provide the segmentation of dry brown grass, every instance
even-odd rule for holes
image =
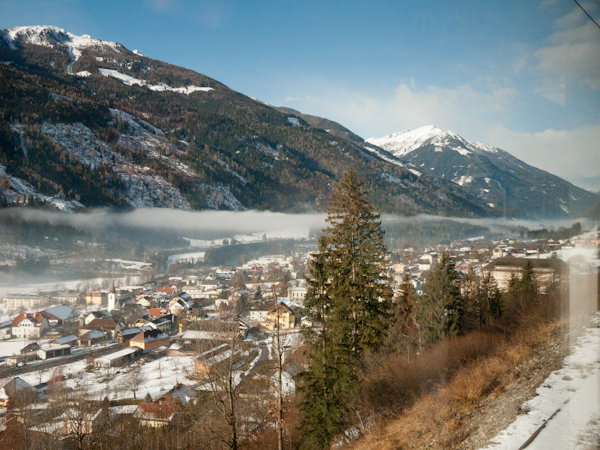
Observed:
[[[499,392],[515,377],[520,375],[513,369],[531,357],[536,347],[552,337],[561,326],[562,322],[557,320],[549,323],[529,324],[508,338],[504,338],[502,334],[476,333],[448,341],[432,348],[413,361],[398,357],[390,358],[380,364],[380,369],[365,379],[366,395],[374,395],[372,402],[382,402],[388,410],[397,412],[383,420],[362,439],[350,447],[355,450],[403,449],[420,448],[442,449],[456,447],[469,433],[469,415],[490,393]]]

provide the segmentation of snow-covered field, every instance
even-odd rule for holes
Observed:
[[[595,326],[587,329],[578,339],[571,355],[566,358],[562,368],[552,373],[537,390],[537,396],[524,404],[522,409],[528,412],[518,417],[510,426],[495,437],[486,449],[501,450],[520,449],[540,427],[544,426],[527,448],[529,449],[558,450],[571,449],[578,450],[597,449],[600,444],[600,313],[597,313],[594,320]]]
[[[94,287],[100,287],[105,280],[104,278],[94,278],[92,279],[80,279],[52,282],[14,283],[8,283],[0,284],[0,298],[7,294],[28,294],[32,292],[36,292],[40,290],[45,291],[50,291],[71,289],[75,289],[83,285]],[[137,285],[141,277],[131,275],[128,280],[126,276],[119,278],[114,278],[114,282],[116,286],[130,284]]]
[[[172,255],[168,257],[168,265],[169,267],[174,264],[180,261],[186,261],[184,260],[191,261],[191,260],[198,261],[204,261],[205,251],[200,251],[202,252],[197,252],[183,253]]]

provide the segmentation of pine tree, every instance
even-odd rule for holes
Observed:
[[[459,276],[455,269],[454,264],[445,252],[441,257],[439,264],[435,266],[423,287],[423,294],[420,299],[418,310],[418,321],[422,331],[423,344],[432,344],[441,340],[446,336],[458,335],[464,328],[464,312],[463,299],[460,293],[459,282]]]
[[[301,431],[306,448],[327,448],[346,422],[351,399],[360,387],[358,372],[363,352],[376,349],[382,344],[385,334],[391,294],[387,272],[388,253],[383,243],[383,234],[377,210],[373,208],[367,198],[363,180],[358,180],[351,170],[335,189],[328,211],[327,222],[329,226],[319,240],[319,252],[314,255],[309,265],[310,275],[307,279],[308,289],[305,304],[308,318],[321,327],[307,330],[304,337],[309,350],[310,367],[301,375],[302,382],[300,388],[303,394],[301,408],[305,414],[301,426]]]
[[[335,301],[334,312],[336,316],[337,327],[342,328],[346,323],[350,327],[347,344],[355,356],[359,356],[365,349],[376,349],[381,344],[385,334],[385,318],[389,311],[391,294],[390,280],[387,270],[389,254],[383,242],[383,232],[378,211],[373,207],[367,197],[363,179],[357,180],[354,171],[349,171],[334,191],[328,210],[327,222],[330,226],[324,230],[324,239],[319,251],[325,253],[327,269],[331,279],[329,293]]]
[[[399,287],[399,292],[394,299],[394,314],[387,335],[387,345],[391,350],[404,355],[409,359],[413,353],[417,351],[420,347],[420,331],[417,319],[417,295],[409,275],[405,274]]]

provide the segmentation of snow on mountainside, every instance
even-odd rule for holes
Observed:
[[[455,183],[493,208],[502,208],[503,214],[516,215],[524,211],[528,216],[559,217],[580,214],[590,205],[598,202],[598,198],[558,177],[529,165],[511,155],[505,151],[480,142],[470,142],[453,132],[430,125],[418,128],[412,131],[404,130],[379,138],[369,138],[366,142],[384,149],[406,164]]]
[[[88,35],[77,36],[61,28],[54,26],[23,26],[8,29],[4,37],[12,49],[16,49],[16,43],[25,43],[44,46],[52,48],[65,47],[71,58],[71,61],[67,69],[68,73],[72,73],[72,64],[81,57],[81,50],[90,47],[95,47],[103,51],[109,50],[120,52],[124,47],[116,42],[112,42],[95,39]]]
[[[449,148],[465,156],[474,151],[481,150],[489,152],[496,152],[499,150],[485,144],[479,143],[474,143],[467,141],[457,134],[451,131],[441,129],[433,125],[428,125],[411,131],[404,130],[379,138],[373,137],[365,141],[383,148],[398,157],[404,156],[426,145],[431,145],[435,147],[436,151],[441,151],[445,148]]]
[[[111,69],[98,68],[99,72],[103,75],[112,77],[117,79],[129,86],[136,84],[141,86],[145,86],[154,91],[171,91],[181,93],[187,95],[197,91],[206,92],[213,90],[213,87],[201,87],[190,85],[183,87],[173,88],[166,84],[162,83],[157,85],[153,85],[144,80],[138,79]],[[83,73],[79,71],[78,76],[88,76],[86,75],[80,75]]]

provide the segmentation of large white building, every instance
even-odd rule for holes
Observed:
[[[13,337],[22,338],[40,338],[44,333],[46,329],[50,328],[48,321],[41,313],[21,313],[13,320],[12,329],[12,333]]]

